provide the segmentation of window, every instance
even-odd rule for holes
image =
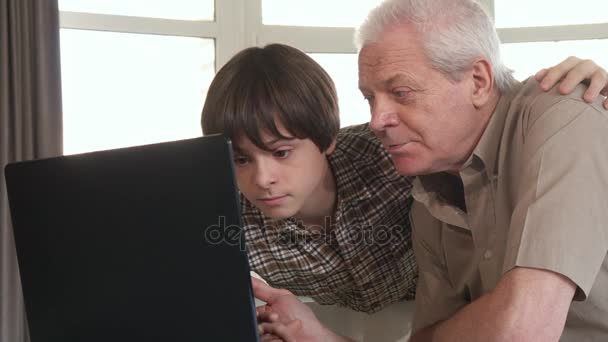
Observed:
[[[532,75],[541,68],[555,64],[572,55],[584,58],[591,58],[601,65],[608,66],[608,59],[605,54],[608,40],[608,2],[601,0],[562,1],[548,0],[537,0],[533,1],[515,0],[495,0],[486,2],[491,4],[494,10],[496,25],[501,38],[503,59],[506,65],[515,70],[515,75],[519,80],[524,79]]]
[[[342,127],[369,122],[370,118],[369,108],[358,88],[358,79],[357,54],[319,54],[315,53],[309,55],[326,70],[335,83],[338,95],[340,112],[340,122]]]
[[[495,11],[496,25],[498,28],[517,27],[527,27],[588,24],[597,23],[604,23],[608,22],[608,2],[599,0],[555,1],[557,0],[495,0]]]
[[[507,65],[515,69],[514,75],[517,79],[522,80],[534,74],[543,67],[556,64],[563,60],[569,56],[575,54],[580,57],[592,59],[601,65],[608,66],[608,56],[605,51],[608,51],[608,39],[602,40],[588,40],[548,42],[513,43],[509,44],[503,44],[502,49],[503,59]]]
[[[270,25],[305,26],[336,27],[354,27],[363,21],[369,10],[382,1],[380,0],[357,0],[355,4],[352,0],[309,0],[305,1],[283,0],[262,0],[262,7],[263,24]]]
[[[339,100],[341,127],[368,122],[370,118],[369,108],[358,89],[357,60],[356,50],[353,42],[354,28],[362,22],[369,11],[381,2],[381,0],[360,0],[355,2],[348,0],[313,0],[304,2],[295,0],[260,0],[262,5],[262,25],[257,40],[258,44],[262,45],[272,42],[280,42],[292,45],[305,51],[323,67],[333,79],[336,86]]]
[[[325,68],[334,80],[338,91],[343,126],[369,121],[369,109],[357,88],[356,50],[353,43],[354,28],[380,0],[229,0],[59,0],[61,10],[65,153],[72,153],[193,137],[200,134],[200,113],[208,85],[216,70],[238,51],[246,47],[277,42],[288,44],[307,52]],[[516,77],[522,79],[570,55],[591,58],[607,68],[608,30],[608,3],[604,0],[557,1],[553,0],[480,0],[495,18],[503,46],[503,58],[508,66],[516,70]]]
[[[188,138],[201,135],[200,115],[207,88],[214,74],[214,43],[212,39],[64,29],[61,32],[62,52],[61,56],[62,70],[62,83],[64,98],[64,153],[68,154]]]
[[[60,0],[61,22],[61,54],[64,131],[64,154],[70,154],[189,138],[201,135],[200,114],[209,84],[214,76],[217,58],[216,40],[218,28],[214,21],[215,5],[213,0],[179,0],[168,2],[164,0]]]
[[[80,0],[59,0],[60,10],[61,11],[115,15],[156,18],[188,20],[214,20],[214,0],[174,0],[170,1],[162,0],[88,0],[84,1]]]

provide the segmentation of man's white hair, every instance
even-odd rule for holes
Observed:
[[[500,42],[492,20],[478,3],[473,0],[386,0],[370,12],[365,20],[356,31],[355,42],[359,50],[367,44],[378,40],[383,32],[397,25],[410,24],[419,35],[425,54],[434,68],[454,80],[460,80],[463,72],[470,70],[475,60],[481,57],[486,58],[491,65],[497,88],[503,93],[511,87],[515,80],[512,75],[512,71],[503,64],[500,57]]]

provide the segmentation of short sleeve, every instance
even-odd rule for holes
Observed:
[[[518,175],[519,183],[515,194],[517,203],[511,219],[503,272],[507,271],[517,266],[549,270],[566,276],[578,286],[574,300],[585,300],[591,289],[608,251],[608,119],[606,113],[590,106],[569,100],[554,106],[537,119],[526,135],[522,156],[522,173]]]

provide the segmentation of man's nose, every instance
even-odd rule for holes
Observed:
[[[371,110],[371,114],[370,127],[374,132],[384,132],[387,128],[396,126],[399,124],[399,120],[395,106],[388,101],[381,99],[377,99],[373,106]]]

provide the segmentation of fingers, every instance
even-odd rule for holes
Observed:
[[[568,73],[560,86],[560,92],[563,94],[568,94],[580,83],[584,80],[589,80],[588,84],[589,86],[583,98],[588,102],[593,101],[606,87],[608,80],[608,75],[605,70],[598,66],[597,64],[590,60],[585,60],[580,62],[577,66]]]
[[[584,95],[584,99],[588,102],[592,102],[598,95],[608,96],[608,72],[598,66],[598,70],[594,73],[592,77],[588,88]],[[604,99],[603,106],[604,104],[604,108],[608,109],[608,99]]]
[[[590,60],[583,60],[572,70],[567,75],[562,82],[559,89],[562,94],[567,94],[573,91],[576,86],[584,80],[588,80],[588,87],[583,97],[586,102],[591,102],[599,96],[600,94],[605,96],[608,95],[608,72]],[[608,109],[606,100],[604,100],[604,107]]]
[[[282,342],[284,341],[280,338],[274,335],[270,334],[260,335],[261,339],[261,342]]]
[[[576,67],[581,60],[579,58],[571,56],[557,65],[548,69],[539,71],[535,77],[540,83],[541,88],[546,91],[553,87],[567,72]],[[541,79],[537,77],[540,73]]]
[[[268,337],[268,341],[273,341],[272,336],[280,338],[280,340],[287,342],[296,342],[296,338],[297,334],[302,327],[302,322],[296,319],[291,321],[286,324],[278,323],[263,323],[259,325],[259,330],[260,336],[264,337],[270,335],[270,337]],[[264,339],[261,340],[265,341]]]
[[[276,313],[268,311],[264,312],[256,313],[256,316],[259,323],[274,323],[279,322],[279,315]]]
[[[553,87],[556,83],[561,81],[559,88],[560,93],[565,94],[571,93],[579,83],[586,83],[588,87],[584,94],[584,101],[591,102],[600,95],[608,96],[608,72],[591,60],[583,60],[576,57],[569,57],[559,64],[549,69],[542,69],[535,75],[535,79],[540,82],[540,87],[546,91]],[[608,109],[608,99],[604,99],[603,104],[604,108]]]
[[[275,289],[264,283],[257,278],[251,277],[253,291],[255,297],[267,303],[273,303],[277,295]]]
[[[535,79],[540,82],[545,77],[549,70],[545,68],[539,70],[534,76]]]
[[[591,80],[595,79],[595,82],[598,82],[598,78],[601,78],[601,74],[600,71],[603,71],[593,61],[589,60],[581,60],[572,70],[568,71],[561,83],[559,89],[561,94],[568,94],[572,92],[577,85],[587,79]],[[599,94],[599,89],[595,95]]]
[[[592,102],[604,89],[608,80],[608,74],[600,69],[594,73],[591,79],[589,86],[584,95],[584,100],[588,102]]]
[[[291,295],[290,291],[283,289],[276,289],[266,284],[262,281],[253,277],[251,277],[253,291],[256,298],[270,304],[274,303],[278,297],[287,295]]]
[[[256,315],[258,315],[264,312],[271,311],[271,309],[269,305],[261,305],[256,307]]]
[[[283,339],[277,336],[270,333],[265,333],[265,330],[261,326],[261,324],[266,324],[273,323],[280,324],[279,319],[279,315],[269,310],[272,310],[267,306],[261,306],[256,308],[256,315],[258,323],[258,329],[262,342],[272,342],[283,341]]]

